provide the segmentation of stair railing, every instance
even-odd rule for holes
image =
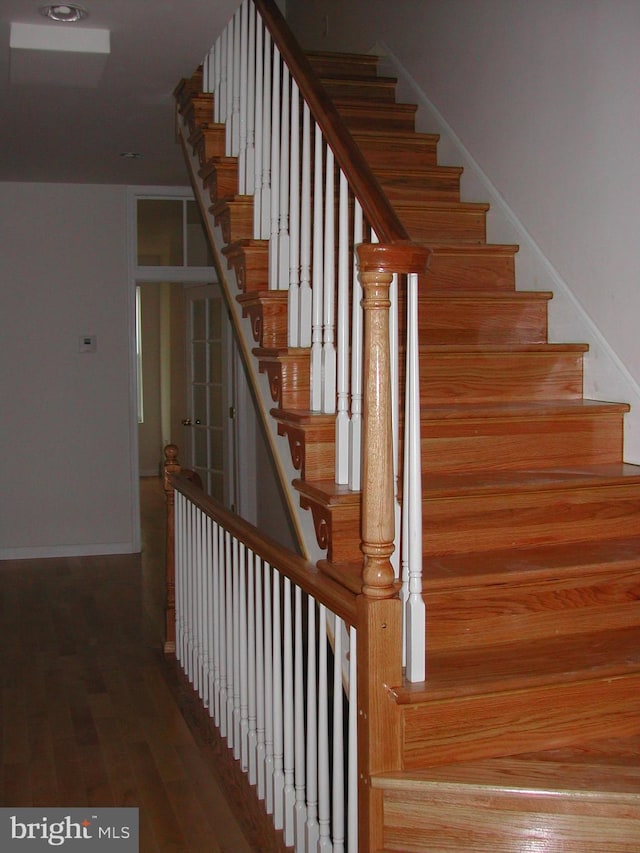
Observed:
[[[213,95],[214,121],[226,125],[226,155],[238,157],[239,193],[254,196],[253,238],[270,240],[269,288],[288,290],[288,346],[310,348],[310,411],[336,414],[336,483],[364,492],[369,512],[379,511],[380,503],[367,500],[362,478],[362,459],[372,464],[382,445],[391,441],[391,522],[372,519],[362,522],[371,537],[392,525],[392,548],[385,542],[364,544],[365,562],[381,547],[395,574],[402,579],[402,597],[406,611],[405,626],[413,631],[403,641],[408,679],[424,679],[424,610],[421,594],[421,530],[419,384],[417,377],[417,301],[409,295],[416,292],[418,277],[426,268],[429,252],[413,244],[330,98],[291,33],[273,0],[244,0],[203,61],[203,87]],[[353,246],[361,246],[360,258],[368,257],[366,246],[375,243],[392,248],[394,287],[399,274],[409,273],[405,380],[414,393],[405,397],[403,448],[404,462],[400,467],[398,358],[400,345],[397,298],[392,300],[386,321],[390,330],[385,340],[391,384],[375,391],[376,402],[380,392],[390,395],[391,423],[382,425],[379,417],[372,415],[372,395],[377,379],[366,378],[363,348],[367,310],[358,274],[358,261]],[[375,581],[378,564],[365,583],[367,594],[393,595],[389,583]],[[398,484],[398,468],[403,467],[404,481]],[[404,495],[402,518],[397,496]],[[364,387],[369,387],[369,401],[365,400]]]
[[[358,849],[358,806],[356,597],[305,560],[283,548],[216,502],[180,470],[175,445],[166,447],[165,480],[168,507],[167,600],[167,651],[174,652],[185,674],[219,732],[273,820],[274,829],[282,831],[284,843],[297,851]]]

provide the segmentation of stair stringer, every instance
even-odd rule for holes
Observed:
[[[554,266],[448,122],[397,57],[384,42],[378,42],[369,52],[379,57],[379,74],[398,77],[397,99],[417,104],[416,131],[439,133],[438,158],[440,165],[464,166],[461,178],[461,197],[468,201],[489,201],[490,207],[487,217],[487,243],[516,244],[520,247],[516,260],[516,288],[520,290],[551,291],[555,294],[548,313],[550,342],[580,341],[589,344],[589,349],[584,361],[584,397],[598,400],[624,400],[632,404],[625,420],[624,459],[635,464],[640,463],[640,384],[632,375],[583,306],[569,285]]]
[[[255,342],[253,337],[251,318],[243,317],[242,306],[235,297],[242,292],[234,268],[227,268],[227,262],[222,250],[226,244],[223,238],[221,225],[216,225],[214,217],[209,210],[211,203],[208,190],[204,187],[199,175],[200,164],[197,154],[193,152],[188,140],[188,130],[179,115],[177,121],[177,132],[189,173],[195,197],[198,203],[215,259],[221,288],[231,317],[233,328],[249,381],[257,414],[263,426],[269,449],[286,502],[286,506],[302,556],[311,562],[317,562],[325,557],[325,551],[318,546],[312,515],[299,506],[299,494],[292,484],[299,473],[293,466],[287,438],[278,435],[278,424],[269,412],[274,406],[267,375],[259,373],[257,360],[252,353]]]

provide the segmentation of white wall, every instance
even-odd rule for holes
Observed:
[[[587,394],[617,400],[621,389],[634,408],[626,423],[634,433],[627,442],[628,457],[640,462],[640,333],[640,241],[637,236],[640,219],[640,111],[638,107],[640,4],[634,0],[401,0],[393,4],[383,0],[305,0],[288,6],[288,20],[306,48],[367,51],[382,43],[389,48],[473,157],[531,241],[523,250],[539,247],[548,264],[539,275],[525,257],[518,267],[519,289],[547,288],[549,280],[567,288],[583,313],[581,338],[592,344],[592,354],[587,358]],[[572,316],[577,304],[560,293],[551,312],[566,314],[556,320],[556,328],[573,335]],[[598,337],[606,341],[610,353],[600,353]],[[603,364],[611,376],[608,382],[600,378]],[[500,239],[499,227],[489,237]]]
[[[3,487],[0,493],[0,558],[128,552],[133,549],[130,449],[129,302],[127,270],[126,187],[105,186],[4,183],[0,185],[0,285],[3,299],[0,314],[0,384],[3,450]],[[79,354],[78,337],[88,334],[97,335],[97,353]]]

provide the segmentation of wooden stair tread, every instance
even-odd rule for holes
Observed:
[[[583,634],[511,642],[498,645],[438,651],[433,651],[429,657],[426,682],[407,683],[389,690],[399,704],[414,704],[452,698],[461,699],[470,697],[526,690],[538,686],[547,686],[605,679],[614,679],[640,673],[640,628],[626,628]]]
[[[571,574],[587,575],[596,572],[622,572],[640,567],[640,533],[622,538],[513,548],[476,553],[432,555],[424,559],[423,586],[426,593],[465,587],[475,588],[481,585],[486,587],[528,582],[532,580],[539,581],[549,578],[566,577]]]
[[[471,473],[433,474],[426,472],[423,477],[423,498],[454,497],[460,494],[468,495],[502,491],[567,489],[601,485],[640,484],[640,466],[627,463],[612,463],[601,465],[590,465],[548,469],[483,471]],[[295,480],[298,491],[327,505],[354,503],[360,503],[360,492],[350,490],[348,486],[336,484],[332,479],[311,481]]]
[[[583,488],[587,486],[640,483],[640,466],[627,463],[611,463],[600,465],[568,466],[564,468],[551,468],[527,470],[481,471],[470,474],[459,473],[426,475],[423,480],[423,496],[432,497],[454,496],[463,493],[467,496],[484,492],[527,490],[542,490]]]
[[[475,344],[422,344],[418,347],[421,353],[454,354],[472,353],[477,354],[489,353],[493,354],[516,353],[582,353],[587,352],[589,348],[587,344],[531,343],[517,344],[473,343]]]
[[[421,414],[424,421],[474,418],[506,418],[570,416],[587,413],[627,413],[630,409],[630,405],[625,403],[599,401],[582,398],[580,399],[541,401],[472,403],[430,404],[421,407]]]
[[[488,290],[466,291],[451,291],[443,289],[430,289],[432,290],[419,292],[419,300],[426,300],[430,301],[446,299],[456,303],[470,300],[474,302],[485,301],[493,302],[498,301],[550,301],[553,297],[553,291],[516,291],[508,292]]]
[[[528,793],[562,795],[587,800],[601,800],[613,795],[618,799],[626,799],[637,808],[640,791],[640,738],[630,737],[576,749],[550,750],[528,755],[483,759],[467,762],[456,762],[423,770],[389,772],[372,777],[372,787],[388,790],[413,791],[426,791],[436,786],[440,790],[465,788],[490,794],[509,793],[524,794]]]

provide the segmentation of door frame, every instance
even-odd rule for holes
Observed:
[[[136,287],[138,283],[167,281],[180,283],[219,282],[218,274],[215,267],[140,267],[137,263],[137,202],[138,198],[180,199],[197,202],[191,187],[129,186],[127,190],[126,210],[127,236],[127,258],[129,293],[128,305],[129,343],[129,456],[132,540],[134,551],[139,552],[141,548],[138,429],[137,403],[138,399],[138,386],[136,340]]]

